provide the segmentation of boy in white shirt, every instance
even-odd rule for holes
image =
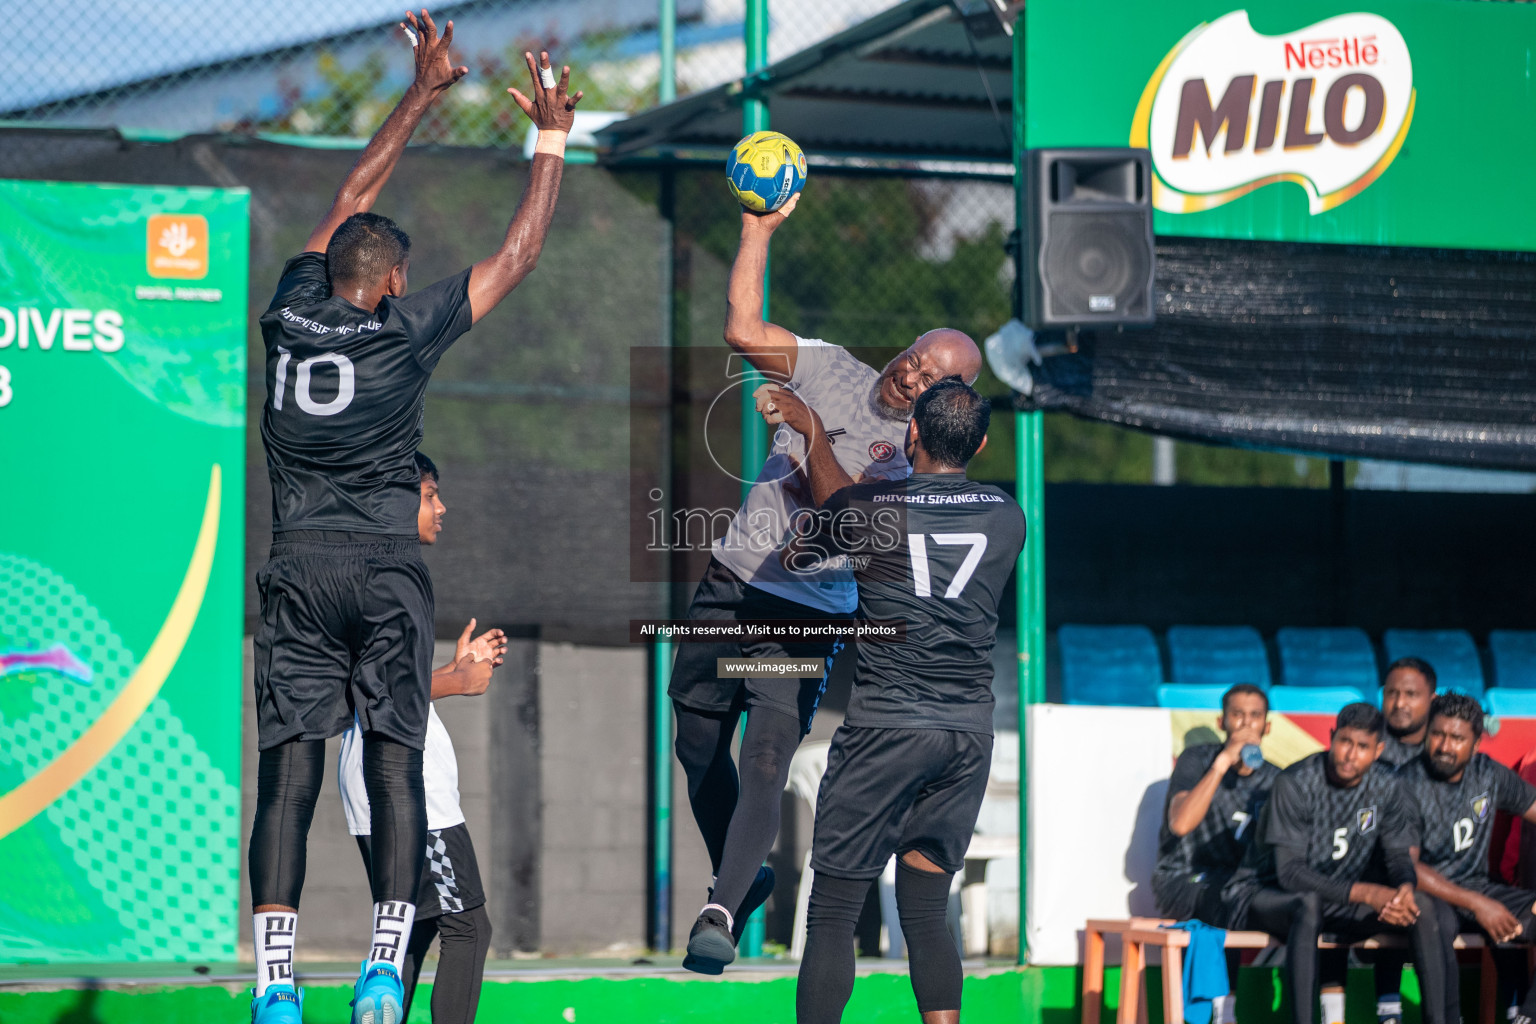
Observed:
[[[435,936],[440,937],[439,960],[431,999],[431,1017],[438,1024],[467,1024],[475,1018],[491,930],[474,850],[459,802],[457,762],[451,740],[434,707],[430,705],[422,769],[429,831],[417,901],[417,909],[403,960],[404,1008],[407,1020],[422,961]],[[459,637],[453,662],[432,672],[432,701],[451,695],[479,696],[488,688],[494,668],[502,663],[507,641],[502,630],[495,628],[471,639],[477,622],[472,619]],[[357,839],[365,864],[370,863],[370,808],[363,776],[363,734],[356,721],[343,736],[338,762],[338,779],[349,830]],[[419,451],[415,456],[421,475],[421,506],[417,522],[421,544],[433,544],[442,528],[441,520],[446,508],[439,497],[437,467]]]

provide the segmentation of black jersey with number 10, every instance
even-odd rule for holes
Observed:
[[[331,293],[324,254],[308,251],[288,261],[271,304],[260,320],[265,347],[268,396],[260,423],[273,493],[273,528],[276,533],[299,529],[355,532],[416,537],[420,481],[413,457],[422,437],[425,386],[443,351],[472,325],[467,270],[405,297],[386,297],[374,311],[364,310]]]
[[[833,495],[817,516],[815,533],[805,545],[819,552],[845,554],[858,584],[858,618],[905,623],[904,642],[858,642],[855,686],[845,720],[850,727],[923,728],[992,733],[992,651],[996,637],[999,603],[1025,539],[1023,511],[1008,495],[995,487],[970,481],[961,474],[915,474],[904,480],[857,484]]]

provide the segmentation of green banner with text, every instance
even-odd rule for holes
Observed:
[[[246,307],[249,196],[245,191],[0,181],[0,547],[0,876],[0,962],[233,959],[239,886]]]
[[[1331,0],[1273,0],[1245,5],[1228,0],[1032,0],[1027,7],[1027,147],[1136,146],[1151,151],[1155,232],[1164,235],[1509,250],[1536,250],[1536,193],[1528,185],[1536,157],[1536,92],[1531,83],[1536,6],[1458,0],[1402,0],[1358,6]]]

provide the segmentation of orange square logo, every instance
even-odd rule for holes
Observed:
[[[207,275],[209,264],[209,231],[206,218],[202,215],[186,214],[160,214],[149,217],[147,232],[147,268],[150,276],[157,278],[201,279]]]

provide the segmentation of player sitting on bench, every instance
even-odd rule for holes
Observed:
[[[1343,1024],[1345,948],[1319,952],[1316,945],[1322,933],[1331,933],[1341,942],[1358,941],[1383,932],[1409,935],[1421,989],[1423,1024],[1457,1024],[1445,1021],[1445,958],[1440,941],[1438,901],[1416,889],[1411,850],[1415,812],[1400,790],[1394,774],[1375,763],[1382,749],[1383,716],[1379,710],[1365,703],[1351,703],[1339,711],[1328,748],[1287,768],[1278,776],[1242,865],[1224,891],[1231,928],[1261,930],[1286,941],[1294,1024],[1316,1024],[1321,973],[1324,1024]],[[1377,857],[1389,885],[1365,881],[1367,869]]]
[[[1258,819],[1280,769],[1264,760],[1252,768],[1241,758],[1244,748],[1257,747],[1268,732],[1268,699],[1261,687],[1238,683],[1223,695],[1218,725],[1227,742],[1190,745],[1179,755],[1173,770],[1159,836],[1158,860],[1151,881],[1159,915],[1181,920],[1196,919],[1222,928],[1228,923],[1221,891],[1240,865]],[[1235,985],[1233,994],[1216,998],[1212,1007],[1213,1024],[1233,1024],[1235,1017]],[[1238,950],[1228,951],[1229,972],[1235,984]]]
[[[1434,698],[1429,715],[1429,726],[1423,753],[1400,769],[1397,776],[1407,798],[1419,811],[1417,881],[1421,890],[1439,899],[1441,939],[1446,959],[1448,1018],[1454,1024],[1459,998],[1453,941],[1461,929],[1480,931],[1492,943],[1536,943],[1536,893],[1495,882],[1490,874],[1488,853],[1495,811],[1502,811],[1536,823],[1536,789],[1512,771],[1476,749],[1483,733],[1484,709],[1474,698],[1449,692]],[[1529,986],[1526,949],[1494,951],[1503,988],[1498,1005],[1509,1007],[1513,991],[1524,995],[1515,1022],[1525,1024],[1536,1017],[1536,986]]]

